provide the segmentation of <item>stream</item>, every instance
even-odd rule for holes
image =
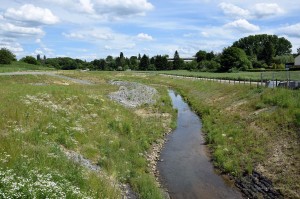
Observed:
[[[201,129],[202,126],[200,118],[191,110],[187,103],[184,102],[181,96],[170,90],[169,93],[173,103],[173,108],[178,109],[177,124],[177,128],[167,137],[167,141],[161,153],[160,158],[161,161],[158,162],[158,169],[160,173],[160,180],[166,189],[167,189],[171,199],[191,199],[195,198],[204,199],[221,199],[226,198],[235,199],[242,198],[241,193],[235,188],[233,184],[223,178],[215,172],[212,164],[208,155],[207,147],[204,145],[205,141]]]

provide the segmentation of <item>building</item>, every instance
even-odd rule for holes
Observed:
[[[300,67],[300,55],[299,55],[295,58],[295,62],[294,66],[296,67]]]

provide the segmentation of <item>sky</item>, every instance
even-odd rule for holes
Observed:
[[[48,57],[69,57],[90,60],[105,58],[109,55],[116,57],[122,52],[127,57],[145,54],[149,56],[166,55],[173,57],[175,50],[179,52],[180,57],[192,57],[200,50],[220,52],[226,47],[231,46],[233,42],[250,35],[261,34],[274,34],[287,39],[292,43],[294,53],[300,46],[300,0],[294,0],[220,0],[94,0],[1,0],[0,9],[0,48],[9,48],[19,59],[27,55],[35,56],[39,54]]]

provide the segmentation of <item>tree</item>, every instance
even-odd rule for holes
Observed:
[[[141,70],[148,70],[148,68],[150,64],[149,57],[144,54],[141,59],[140,61],[139,68]]]
[[[124,52],[121,52],[119,57],[116,58],[116,64],[119,68],[120,67],[124,68],[125,64],[125,59],[123,53]]]
[[[15,55],[9,50],[5,48],[1,48],[0,51],[0,64],[11,64],[12,61],[16,60]]]
[[[252,65],[248,58],[246,54],[242,49],[235,47],[228,47],[223,50],[221,57],[221,65],[220,69],[222,72],[226,72],[230,70],[231,69],[245,70],[253,67],[252,66]]]
[[[120,59],[124,59],[124,55],[123,52],[120,52]]]
[[[90,63],[92,64],[94,69],[97,70],[105,70],[106,68],[106,61],[104,59],[100,59],[100,60],[95,59],[95,60]]]
[[[261,54],[266,64],[269,66],[272,64],[273,56],[274,58],[275,52],[274,45],[269,41],[267,41],[265,45]]]
[[[279,56],[283,55],[290,54],[292,46],[291,42],[284,38],[285,37],[278,38],[278,36],[274,35],[260,34],[262,35],[251,35],[247,37],[242,38],[239,40],[233,43],[233,47],[237,47],[243,49],[248,56],[251,57],[255,57],[258,59],[255,61],[263,61],[267,63],[270,61],[270,55],[275,56]],[[270,48],[273,52],[269,54],[265,51]],[[273,45],[273,47],[270,46]]]
[[[129,66],[131,70],[135,70],[138,69],[138,60],[137,56],[131,56],[129,60],[130,61],[130,65]]]
[[[216,57],[213,51],[212,51],[206,54],[206,60],[210,61],[214,59]]]
[[[300,55],[300,48],[297,49],[297,54]]]
[[[154,59],[154,63],[156,70],[167,70],[168,68],[168,61],[166,56],[157,55]]]
[[[25,56],[27,57],[23,57],[20,61],[30,64],[37,65],[38,63],[38,61],[32,56]]]
[[[37,61],[41,61],[41,59],[40,54],[37,54]]]
[[[110,55],[108,55],[105,60],[110,71],[111,70],[116,70],[117,68],[116,62],[112,56]]]
[[[184,64],[183,60],[181,59],[177,50],[176,50],[174,54],[173,63],[173,68],[174,70],[178,70],[183,68]]]
[[[198,63],[199,62],[206,60],[207,52],[202,50],[201,50],[197,52],[195,56]]]

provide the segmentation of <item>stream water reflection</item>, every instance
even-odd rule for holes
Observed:
[[[169,194],[172,199],[190,199],[194,198],[205,199],[211,199],[215,198],[217,199],[228,198],[232,199],[242,198],[241,194],[232,184],[228,183],[220,176],[214,172],[213,166],[207,154],[207,150],[204,144],[204,139],[201,130],[202,125],[199,117],[193,112],[191,110],[187,103],[185,103],[180,95],[178,95],[173,91],[169,91],[169,94],[172,99],[173,107],[178,110],[177,127],[167,138],[168,139],[162,152],[160,158],[162,161],[158,163],[158,169],[160,173],[160,177],[163,185],[168,189]]]

